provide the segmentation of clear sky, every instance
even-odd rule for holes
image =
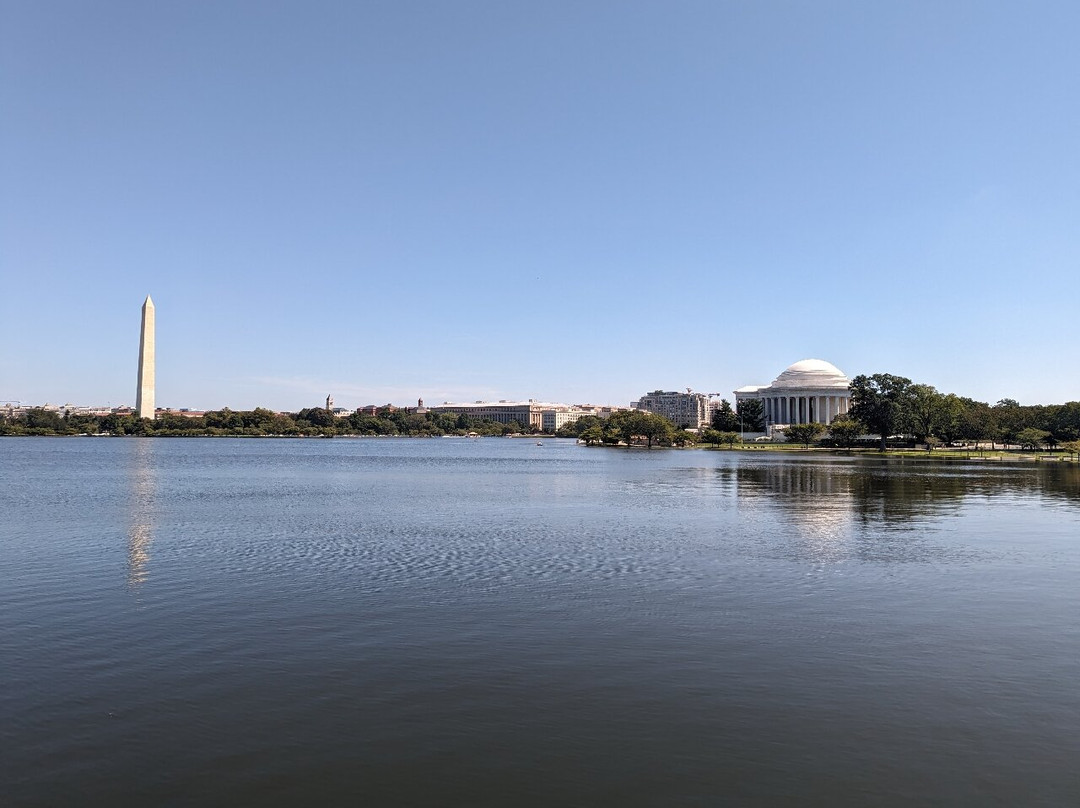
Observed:
[[[0,2],[0,401],[134,404],[140,305],[148,293],[156,302],[158,406],[298,409],[333,394],[339,406],[490,398],[626,404],[648,390],[685,388],[726,393],[745,384],[766,384],[797,359],[825,358],[849,374],[888,372],[991,403],[1007,396],[1026,404],[1080,400],[1080,4],[1073,2],[467,2],[227,2]]]

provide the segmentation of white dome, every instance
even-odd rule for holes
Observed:
[[[830,363],[819,359],[806,359],[795,363],[783,371],[772,384],[772,388],[848,389],[850,381],[843,372]]]

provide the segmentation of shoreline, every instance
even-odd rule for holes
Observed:
[[[836,457],[884,458],[924,463],[929,462],[971,462],[1035,464],[1046,463],[1080,463],[1080,456],[1066,452],[1043,454],[1027,450],[983,449],[978,450],[936,449],[929,452],[922,449],[891,449],[884,452],[869,448],[838,449],[834,447],[787,447],[780,445],[727,447],[697,443],[690,446],[676,447],[672,446],[618,445],[603,444],[586,448],[662,450],[666,449],[784,455],[814,455]],[[234,434],[164,434],[138,435],[95,433],[80,434],[0,435],[0,439],[38,438],[53,439],[94,438],[131,439],[199,439],[354,440],[381,440],[394,439],[419,440],[451,438],[468,440],[487,439],[512,439],[569,441],[577,439],[544,434],[472,435],[354,435],[297,435],[275,434],[254,435]]]

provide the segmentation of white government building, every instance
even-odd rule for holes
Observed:
[[[818,359],[804,359],[788,367],[769,386],[746,386],[734,391],[737,405],[740,401],[755,400],[762,401],[767,426],[782,426],[814,422],[829,424],[839,416],[848,412],[850,405],[849,378],[831,363]]]

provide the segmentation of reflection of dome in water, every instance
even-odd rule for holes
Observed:
[[[850,381],[843,372],[827,361],[816,359],[805,359],[793,364],[783,371],[771,385],[771,389],[782,388],[790,388],[835,389],[847,391]]]

